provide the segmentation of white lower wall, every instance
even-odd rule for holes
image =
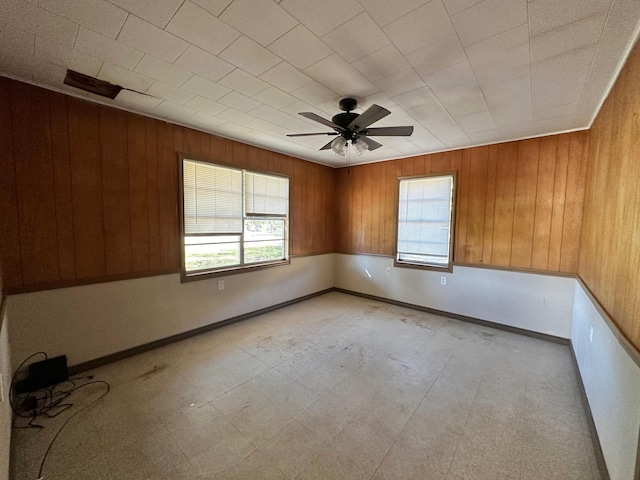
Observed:
[[[611,480],[629,480],[634,478],[640,423],[640,367],[634,362],[615,336],[598,310],[580,284],[576,282],[574,301],[573,326],[571,334],[572,343],[598,435]],[[591,339],[591,327],[594,333]]]
[[[12,414],[8,396],[12,373],[10,358],[8,335],[8,320],[5,313],[5,318],[0,319],[2,327],[0,331],[0,373],[2,376],[2,391],[3,398],[0,404],[0,480],[8,480],[9,476],[10,443],[11,435],[11,428]]]
[[[334,267],[333,254],[292,258],[291,264],[252,272],[180,284],[180,274],[172,274],[8,296],[8,310],[11,315],[10,335],[14,368],[31,353],[43,350],[51,356],[66,354],[70,366],[237,316],[333,287],[334,281]],[[217,280],[225,280],[224,291],[217,290]]]
[[[336,254],[336,287],[422,306],[568,339],[571,333],[573,294],[575,282],[574,278],[472,267],[454,267],[453,273],[429,270],[393,267],[393,258],[378,256]],[[440,285],[442,276],[447,278],[446,286]],[[390,266],[391,276],[385,273]]]

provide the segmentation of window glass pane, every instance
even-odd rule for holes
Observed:
[[[453,176],[447,175],[401,180],[399,194],[397,260],[405,262],[443,266],[447,266],[449,262],[451,231],[450,224],[452,211]]]
[[[186,271],[191,271],[236,266],[240,265],[240,236],[236,235],[228,236],[209,236],[185,237],[185,263]]]
[[[250,218],[245,220],[245,237],[244,263],[251,263],[281,260],[285,258],[285,219],[252,219]]]
[[[284,260],[284,242],[281,240],[275,240],[272,241],[245,242],[244,258],[245,264],[271,261]]]
[[[245,241],[251,241],[273,239],[284,239],[284,230],[285,223],[284,219],[247,218],[245,221]]]

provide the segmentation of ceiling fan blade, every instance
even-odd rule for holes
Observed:
[[[383,146],[383,145],[363,135],[359,137],[359,139],[366,143],[369,147],[368,150],[374,150]]]
[[[374,104],[366,110],[351,122],[347,127],[347,129],[357,132],[363,130],[370,125],[375,122],[385,117],[391,113],[391,112],[384,108],[378,105]]]
[[[292,134],[288,134],[285,136],[292,137],[315,136],[318,135],[327,135],[334,136],[339,134],[336,132],[323,132],[321,133],[304,133]]]
[[[343,130],[342,127],[341,127],[326,119],[312,112],[300,112],[299,114],[304,117],[317,122],[325,125],[335,129]]]
[[[409,136],[413,133],[414,127],[412,126],[395,126],[391,127],[387,127],[371,128],[366,129],[366,136]]]
[[[318,150],[327,150],[331,148],[331,143],[332,145],[333,140],[330,141]]]

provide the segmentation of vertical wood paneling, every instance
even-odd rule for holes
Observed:
[[[336,175],[336,185],[338,200],[336,233],[337,231],[337,251],[341,253],[350,251],[349,238],[350,229],[346,227],[350,225],[350,220],[348,214],[350,203],[348,199],[348,194],[351,190],[347,184],[348,169],[338,169]]]
[[[471,149],[470,168],[468,175],[468,193],[466,244],[465,257],[467,263],[483,263],[484,231],[487,191],[488,161],[488,147],[479,147]]]
[[[213,136],[209,136],[209,157],[213,161],[219,161],[226,164],[226,141],[224,138]]]
[[[166,123],[159,123],[157,132],[158,138],[159,186],[159,208],[160,226],[159,231],[160,235],[161,269],[167,269],[179,268],[179,254],[178,195],[178,159],[173,147],[173,126]]]
[[[562,245],[562,239],[566,193],[567,179],[567,169],[569,152],[570,136],[568,134],[558,136],[555,164],[553,203],[549,244],[548,269],[552,271],[556,271],[560,270],[560,261]]]
[[[302,222],[304,205],[303,204],[303,184],[300,180],[303,176],[303,166],[301,162],[295,162],[290,184],[291,205],[290,220],[290,224],[292,239],[291,245],[292,247],[292,255],[298,255],[302,250],[304,243],[304,230]]]
[[[361,253],[367,251],[363,241],[364,234],[362,229],[363,195],[364,182],[363,175],[364,166],[351,167],[351,172],[354,187],[353,196],[352,227],[352,245],[355,252]]]
[[[395,167],[394,162],[385,162],[385,172],[386,176],[385,187],[385,211],[384,222],[385,220],[384,237],[385,241],[383,253],[387,255],[393,255],[395,251],[396,220],[397,216],[396,207],[397,183],[395,173]]]
[[[55,197],[51,140],[51,130],[48,92],[41,90],[33,93],[27,85],[15,84],[11,91],[11,101],[16,191],[19,208],[19,221],[21,244],[22,273],[25,284],[55,281],[59,278],[58,264]]]
[[[563,233],[567,225],[579,225],[584,183],[585,154],[584,143],[589,141],[587,131],[554,136],[356,166],[338,170],[339,219],[339,243],[341,252],[393,255],[395,251],[397,177],[452,171],[457,171],[457,206],[454,236],[454,263],[477,264],[556,271],[575,272],[576,265],[567,260],[561,264],[562,249],[572,259],[578,252],[578,234],[573,233],[569,239]],[[566,190],[569,183],[574,207],[566,212]],[[568,175],[570,145],[573,149],[573,173]],[[574,219],[568,223],[567,215]]]
[[[127,118],[129,173],[132,255],[132,272],[139,272],[148,271],[150,267],[149,211],[148,206],[148,191],[145,118],[128,113]]]
[[[100,152],[100,139],[99,106],[71,98],[67,101],[69,109],[68,113],[72,193],[73,205],[74,240],[76,259],[76,278],[97,278],[105,275],[105,249],[102,193],[102,174]]]
[[[2,264],[5,285],[22,285],[22,277],[20,251],[20,243],[17,196],[16,192],[15,173],[12,134],[11,95],[9,82],[0,78],[0,193],[2,200],[0,204],[0,226],[0,257]]]
[[[383,198],[384,195],[382,191],[383,185],[383,176],[382,174],[384,167],[381,163],[374,163],[372,171],[372,212],[371,216],[372,228],[372,232],[371,241],[374,247],[373,249],[375,254],[383,254],[382,250],[384,245],[384,232],[382,227],[383,223],[380,222]]]
[[[489,148],[487,164],[487,173],[485,213],[483,244],[482,263],[490,265],[491,263],[493,248],[493,233],[495,214],[496,191],[497,173],[497,169],[498,145],[491,145]]]
[[[561,270],[573,272],[578,270],[581,226],[583,211],[586,165],[585,159],[588,153],[589,137],[587,132],[576,132],[571,134],[571,138],[567,176],[567,185],[561,257]]]
[[[509,266],[511,258],[513,231],[516,172],[518,145],[513,142],[498,145],[497,162],[497,176],[495,200],[495,210],[493,234],[493,249],[491,264],[498,266]]]
[[[100,281],[115,277],[174,271],[179,267],[178,180],[178,151],[241,167],[289,175],[291,182],[291,254],[302,255],[336,251],[336,170],[204,133],[85,102],[0,77],[0,186],[3,200],[0,204],[0,252],[7,286],[14,290],[48,288],[66,286],[75,281]],[[18,145],[20,160],[14,153],[14,144]],[[20,239],[20,227],[28,239]],[[31,234],[36,223],[39,230]]]
[[[147,181],[148,228],[149,234],[149,268],[152,270],[157,270],[161,268],[161,251],[159,199],[159,166],[157,140],[157,121],[152,119],[145,119],[145,126]],[[203,145],[198,135],[198,146]]]
[[[316,167],[315,165],[304,161],[304,178],[308,178],[309,181],[304,182],[304,198],[305,206],[303,215],[305,218],[309,216],[316,216],[316,209],[318,193],[316,189],[317,185],[317,178],[315,174]],[[301,251],[313,253],[313,245],[315,232],[318,221],[317,220],[310,224],[302,223],[304,227],[304,246]]]
[[[372,221],[373,215],[373,190],[371,186],[373,183],[373,166],[367,166],[362,169],[361,175],[363,183],[362,200],[362,214],[360,227],[361,237],[361,245],[362,251],[366,251],[367,249],[366,245],[372,245],[373,235],[373,230],[374,230]],[[372,247],[371,249],[373,253],[375,253],[376,247]]]
[[[58,255],[58,267],[60,280],[70,280],[76,278],[74,235],[72,189],[71,184],[71,167],[69,155],[69,135],[66,97],[64,95],[51,93],[50,98],[51,124],[51,133],[54,179]]]
[[[595,296],[635,347],[640,350],[640,290],[638,286],[640,275],[640,198],[638,186],[640,182],[640,88],[637,83],[640,72],[640,43],[632,51],[612,90],[593,124],[588,141],[589,156],[580,243],[580,253],[578,273]],[[574,204],[569,200],[575,189],[570,183],[570,178],[583,175],[574,159],[585,146],[587,139],[572,135],[568,162],[567,211],[568,219],[564,221],[563,239],[575,234],[575,214],[580,205]],[[575,261],[571,253],[562,250],[561,263],[570,265]]]
[[[131,224],[129,212],[129,168],[127,152],[127,117],[126,113],[106,108],[100,108],[100,149],[101,155],[104,221],[105,258],[107,275],[120,274],[131,272]]]
[[[540,144],[537,179],[534,226],[532,256],[531,266],[533,269],[546,270],[548,267],[552,214],[553,213],[555,170],[555,161],[557,154],[557,136],[551,136],[540,139]]]
[[[518,247],[512,249],[510,266],[524,268],[530,268],[532,259],[534,222],[539,154],[540,139],[532,139],[519,142],[516,181],[514,212],[513,235],[512,243]]]
[[[185,153],[200,157],[203,156],[202,147],[202,143],[200,135],[198,131],[186,128],[184,131],[184,147]]]
[[[454,235],[456,239],[454,243],[454,258],[456,262],[467,263],[467,250],[471,248],[467,241],[467,225],[469,218],[468,212],[469,200],[469,194],[471,159],[471,149],[462,150],[461,163],[458,171],[460,174],[458,178],[456,210],[456,231]]]

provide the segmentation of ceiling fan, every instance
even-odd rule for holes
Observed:
[[[357,106],[357,101],[353,98],[342,98],[339,103],[339,108],[345,112],[336,114],[330,121],[312,112],[302,112],[298,114],[332,128],[334,132],[288,134],[289,137],[324,135],[337,136],[325,145],[320,150],[332,149],[338,156],[345,157],[348,149],[348,144],[351,143],[358,156],[368,150],[375,150],[383,145],[368,137],[375,136],[410,136],[413,132],[413,126],[402,126],[367,128],[372,124],[390,114],[389,110],[374,104],[361,114],[353,113]]]

